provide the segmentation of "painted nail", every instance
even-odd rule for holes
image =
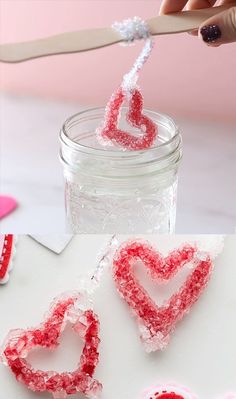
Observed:
[[[217,41],[221,36],[222,34],[220,29],[218,25],[210,25],[202,27],[200,32],[202,36],[204,42],[209,43],[213,43]]]

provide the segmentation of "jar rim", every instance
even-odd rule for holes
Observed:
[[[175,141],[178,136],[180,135],[179,128],[175,123],[173,119],[169,116],[150,109],[144,108],[143,111],[144,112],[152,113],[165,119],[171,126],[174,132],[173,136],[171,138],[160,144],[160,143],[150,148],[141,150],[126,151],[122,150],[112,151],[107,148],[96,148],[76,142],[68,136],[67,131],[71,122],[77,117],[79,117],[89,113],[90,112],[103,111],[105,114],[105,107],[96,107],[92,108],[88,108],[73,115],[66,119],[61,128],[59,137],[61,142],[71,147],[75,150],[88,154],[92,152],[99,156],[111,157],[120,158],[118,157],[127,158],[132,158],[137,156],[141,154],[154,152],[158,149],[164,148],[171,144]],[[122,107],[123,110],[128,110],[128,107]]]

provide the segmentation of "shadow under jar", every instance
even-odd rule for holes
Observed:
[[[60,133],[60,140],[61,144],[60,157],[64,167],[66,215],[68,230],[73,233],[137,233],[173,233],[175,225],[177,182],[178,167],[182,153],[181,137],[177,127],[171,118],[153,111],[143,110],[144,114],[151,118],[158,128],[158,136],[153,147],[146,150],[132,151],[124,150],[113,144],[103,147],[96,138],[96,129],[101,125],[105,111],[104,107],[82,111],[68,119],[64,124]],[[128,124],[125,117],[128,108],[123,107],[119,124],[120,128],[137,136],[140,132]]]

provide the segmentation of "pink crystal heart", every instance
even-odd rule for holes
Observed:
[[[138,137],[133,135],[118,128],[118,123],[121,107],[125,99],[125,94],[121,87],[112,96],[106,108],[105,123],[103,128],[97,131],[103,139],[115,142],[124,148],[131,150],[141,150],[149,148],[152,146],[157,135],[157,127],[153,121],[145,115],[143,113],[143,98],[141,93],[137,88],[133,89],[129,103],[129,108],[127,114],[127,120],[131,126],[140,129],[142,136]]]
[[[37,392],[49,392],[53,395],[54,399],[63,399],[72,394],[78,393],[82,393],[88,398],[96,398],[96,395],[101,391],[102,385],[97,381],[92,378],[99,359],[98,347],[100,342],[99,335],[99,322],[97,317],[91,309],[84,310],[85,306],[82,295],[75,293],[72,295],[67,295],[56,300],[51,309],[48,317],[38,328],[25,330],[12,330],[6,340],[2,356],[3,362],[8,365],[18,380],[23,383],[31,390]],[[49,349],[55,349],[59,344],[60,336],[67,323],[71,323],[74,330],[84,341],[84,346],[78,367],[75,371],[59,373],[58,372],[37,370],[32,367],[26,359],[29,353],[37,347],[41,347]]]
[[[190,245],[185,245],[181,248],[173,251],[165,258],[147,242],[132,241],[125,244],[119,249],[114,258],[113,265],[113,275],[119,293],[131,308],[137,319],[140,331],[141,339],[147,351],[149,352],[165,348],[169,342],[171,333],[174,331],[176,325],[191,308],[199,298],[206,286],[209,280],[213,266],[209,255],[203,253],[197,257],[197,248]],[[140,260],[150,274],[152,279],[158,283],[168,281],[185,265],[190,262],[193,270],[179,290],[171,296],[167,302],[161,306],[156,305],[147,292],[135,276],[135,264]]]

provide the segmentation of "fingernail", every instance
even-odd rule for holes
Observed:
[[[200,32],[202,36],[204,42],[209,43],[213,43],[217,41],[220,38],[222,34],[220,29],[218,25],[209,25],[201,28]]]

